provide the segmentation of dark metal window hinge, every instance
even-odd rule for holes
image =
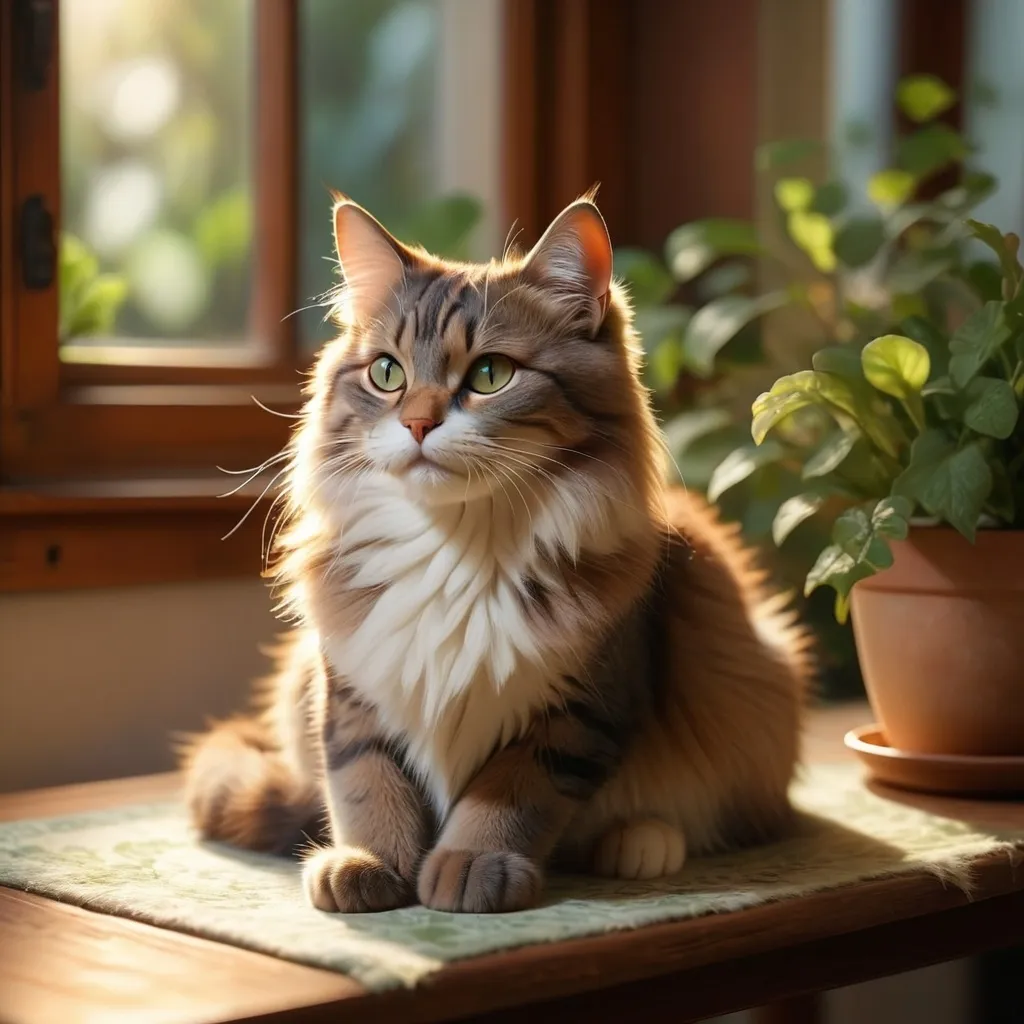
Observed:
[[[54,55],[55,8],[56,0],[17,0],[16,14],[18,30],[18,41],[16,57],[22,83],[29,90],[41,90],[46,87]]]
[[[22,276],[25,287],[38,290],[49,288],[54,282],[56,259],[56,247],[53,215],[46,207],[42,195],[32,195],[23,202],[20,213],[20,245]]]

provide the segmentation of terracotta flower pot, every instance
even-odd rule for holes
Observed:
[[[852,612],[857,648],[868,696],[889,743],[897,749],[914,753],[970,755],[1024,755],[1024,531],[979,530],[974,546],[951,528],[915,527],[906,541],[893,543],[894,566],[855,585],[852,596]]]

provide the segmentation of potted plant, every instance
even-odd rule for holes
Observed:
[[[909,321],[907,333],[878,336],[861,349],[833,346],[815,352],[812,369],[783,376],[753,403],[752,436],[757,445],[773,434],[799,431],[800,414],[812,407],[828,414],[836,426],[817,450],[807,455],[803,472],[814,487],[790,502],[789,523],[815,513],[828,496],[848,506],[834,520],[830,540],[807,575],[805,592],[827,585],[834,588],[836,617],[845,620],[851,601],[857,647],[870,700],[892,747],[912,753],[966,755],[1024,755],[1024,462],[1024,272],[1018,259],[1019,238],[986,224],[967,221],[969,232],[996,253],[999,277],[978,293],[978,307],[953,329],[920,316]]]
[[[786,585],[798,586],[828,539],[832,520],[859,496],[826,487],[833,460],[848,455],[844,470],[876,473],[860,482],[882,488],[877,460],[839,430],[823,404],[813,403],[780,421],[761,445],[750,441],[750,403],[782,375],[818,360],[858,364],[860,348],[876,337],[900,333],[927,345],[946,335],[987,300],[1000,298],[999,267],[967,242],[966,218],[996,189],[995,179],[978,168],[966,140],[945,121],[957,95],[933,76],[915,75],[902,80],[895,91],[901,129],[892,141],[893,165],[872,176],[861,191],[842,179],[845,153],[877,143],[870,125],[847,123],[832,146],[817,140],[784,140],[763,144],[754,156],[761,194],[772,198],[774,207],[756,223],[716,217],[682,225],[669,235],[662,255],[629,248],[616,252],[616,270],[630,287],[647,356],[646,373],[681,480],[690,488],[705,490],[726,517],[740,523],[748,540],[761,546],[772,570]],[[836,696],[862,692],[851,630],[836,623],[825,587],[811,592],[802,610],[818,634],[825,695]]]

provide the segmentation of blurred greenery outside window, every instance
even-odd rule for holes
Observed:
[[[175,345],[233,348],[246,345],[257,249],[275,239],[254,237],[254,142],[260,123],[255,96],[256,0],[61,0],[61,153],[62,211],[60,343],[75,342],[76,359],[103,363],[103,345],[142,347]],[[498,69],[498,0],[478,0],[469,11],[461,0],[300,0],[298,35],[298,196],[292,201],[298,220],[296,307],[300,347],[306,355],[331,335],[321,297],[338,281],[330,231],[330,188],[338,188],[368,208],[398,235],[454,257],[468,255],[486,203],[494,205],[497,187],[497,154],[466,152],[474,144],[496,148]],[[463,77],[491,69],[474,96],[451,69],[450,38],[462,23],[486,43],[461,59]],[[465,158],[453,162],[452,142]]]

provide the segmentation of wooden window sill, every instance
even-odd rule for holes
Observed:
[[[272,489],[260,499],[266,481],[255,481],[232,495],[226,495],[238,482],[235,477],[210,477],[82,481],[0,487],[0,592],[46,591],[241,578],[258,579],[263,563],[263,551],[273,528]]]

